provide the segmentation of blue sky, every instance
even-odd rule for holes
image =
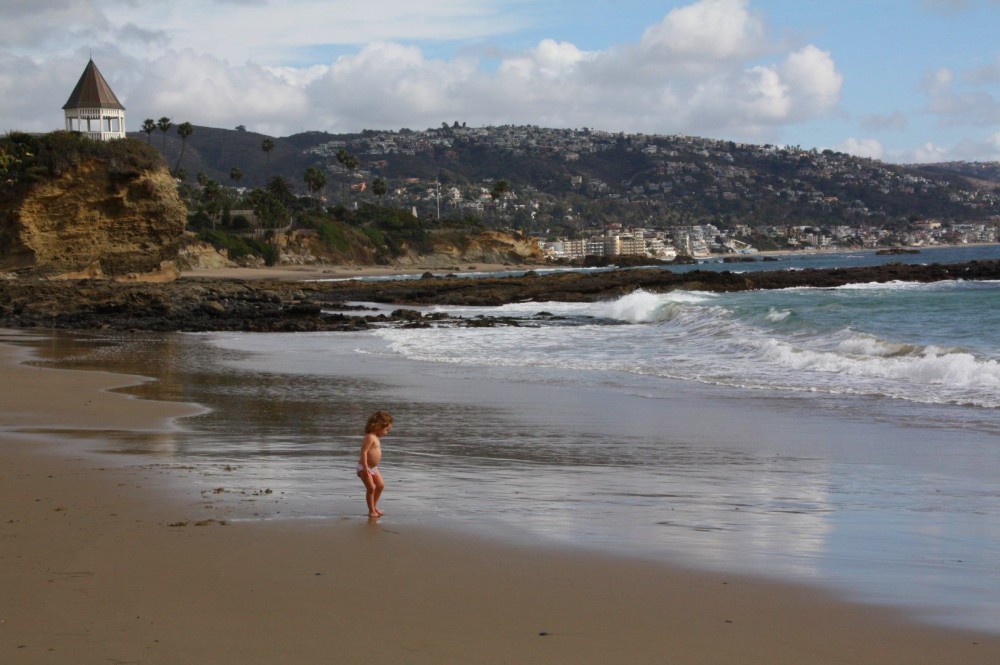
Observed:
[[[962,160],[1000,161],[1000,0],[615,0],[369,0],[51,0],[0,0],[0,130],[46,131],[62,126],[60,109],[91,54],[128,110],[128,127],[137,128],[144,118],[164,116],[201,125],[248,128],[278,137],[305,130],[347,131],[430,127],[457,120],[473,126],[508,123],[701,136],[741,141],[836,149],[895,162]]]

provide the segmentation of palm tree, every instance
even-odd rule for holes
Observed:
[[[336,157],[337,161],[348,170],[353,171],[360,166],[360,161],[357,156],[348,152],[344,147],[338,150]],[[350,198],[350,188],[348,188],[348,198]]]
[[[151,118],[147,118],[142,124],[141,128],[147,135],[147,142],[151,144],[151,133],[157,129],[157,125],[155,121]]]
[[[337,161],[346,168],[350,170],[357,169],[360,165],[360,160],[356,155],[349,153],[342,147],[338,152],[336,156]]]
[[[288,180],[281,176],[277,175],[270,179],[267,184],[267,192],[284,205],[288,204],[295,198],[291,185]]]
[[[165,141],[166,135],[169,130],[172,126],[171,118],[166,117],[161,117],[157,122],[157,128],[162,132],[163,138],[163,150],[165,153]]]
[[[183,157],[186,147],[186,142],[188,138],[194,131],[193,125],[189,122],[184,122],[178,126],[177,130],[182,142],[182,148],[180,152],[175,170],[179,169],[182,157]]]
[[[263,228],[278,228],[287,222],[289,218],[288,211],[278,198],[268,190],[254,189],[248,194],[248,199],[258,220]]]
[[[199,196],[199,202],[203,210],[211,218],[212,228],[215,231],[217,219],[222,208],[222,192],[219,183],[214,180],[206,178],[202,186],[202,190]]]
[[[372,193],[379,197],[380,202],[382,197],[388,192],[388,186],[387,182],[384,178],[380,177],[375,179],[372,183]]]
[[[270,152],[274,149],[275,145],[274,140],[268,137],[263,139],[261,146],[261,148],[267,157],[267,163],[269,167],[269,160]]]
[[[318,195],[322,190],[326,183],[326,175],[319,167],[311,166],[305,170],[304,179],[308,189],[317,199],[317,205],[319,205],[319,199]]]
[[[494,208],[497,222],[499,220],[499,208],[498,201],[504,194],[510,190],[510,184],[508,181],[501,179],[496,182],[491,190],[490,195],[494,202]]]
[[[230,177],[233,181],[237,183],[241,181],[244,174],[242,170],[238,167],[233,166],[230,171]]]

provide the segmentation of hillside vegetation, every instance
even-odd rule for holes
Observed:
[[[617,223],[659,227],[710,222],[723,227],[737,225],[863,225],[898,228],[922,219],[953,223],[988,220],[1000,215],[1000,166],[949,164],[909,166],[893,165],[827,150],[745,144],[679,136],[628,135],[588,130],[560,130],[526,126],[468,128],[457,123],[429,130],[372,131],[342,135],[314,131],[273,139],[252,132],[198,127],[188,140],[183,165],[188,174],[200,173],[221,183],[260,188],[277,175],[285,179],[299,195],[310,193],[302,174],[311,166],[324,172],[327,181],[319,193],[331,204],[351,205],[368,202],[415,209],[423,219],[475,217],[488,226],[506,226],[534,232],[561,229],[569,234],[586,226]],[[171,134],[164,145],[169,159],[178,157],[183,143]],[[235,166],[245,176],[237,183],[230,178]],[[493,189],[498,181],[510,186],[498,195]],[[274,145],[268,152],[261,149],[265,139]]]

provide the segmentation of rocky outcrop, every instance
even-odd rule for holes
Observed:
[[[741,272],[697,270],[686,272],[674,272],[668,269],[624,269],[598,273],[566,272],[538,276],[530,272],[524,276],[471,279],[461,277],[381,282],[348,282],[337,285],[337,297],[344,300],[395,303],[492,306],[525,301],[550,301],[581,302],[613,299],[640,289],[652,292],[667,292],[677,290],[722,292],[803,287],[831,288],[856,283],[882,283],[894,281],[925,282],[948,280],[1000,280],[1000,259],[953,264],[910,265],[897,263],[869,267]]]
[[[177,259],[187,211],[178,196],[175,182],[165,167],[145,170],[127,176],[111,173],[101,159],[88,159],[56,176],[43,179],[26,188],[15,198],[5,201],[0,212],[0,270],[31,268],[41,274],[69,273],[84,270],[114,276],[159,270],[161,262]]]
[[[976,261],[963,264],[904,265],[892,264],[877,267],[743,273],[699,271],[676,273],[669,270],[619,270],[600,273],[567,273],[474,279],[434,277],[396,281],[298,282],[250,281],[186,278],[163,284],[88,279],[59,281],[20,277],[0,280],[0,327],[177,331],[231,330],[272,331],[362,330],[374,321],[414,327],[429,325],[426,317],[414,311],[398,310],[388,317],[364,312],[364,308],[344,303],[367,302],[457,305],[494,305],[525,301],[593,301],[615,298],[640,288],[650,291],[692,290],[727,291],[798,287],[835,287],[843,284],[893,281],[1000,280],[1000,261]],[[516,325],[517,321],[501,319],[454,321],[455,325]]]
[[[433,237],[433,253],[422,253],[410,252],[398,258],[397,263],[403,267],[417,265],[423,267],[445,269],[461,264],[520,264],[524,263],[541,264],[547,260],[536,241],[523,236],[497,231],[485,231],[481,233],[455,236],[444,234]]]
[[[179,250],[177,264],[185,270],[202,269],[215,269],[233,267],[237,265],[209,243],[195,239],[191,237],[186,237]]]

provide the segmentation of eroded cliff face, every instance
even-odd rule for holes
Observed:
[[[105,275],[120,275],[153,271],[163,262],[177,258],[186,219],[186,210],[178,195],[175,183],[166,168],[142,171],[130,177],[112,176],[101,160],[89,160],[57,177],[43,180],[26,189],[22,195],[5,203],[0,211],[0,270],[32,268],[43,274],[78,271],[97,262]]]
[[[480,233],[459,235],[454,233],[432,236],[432,248],[429,253],[409,249],[399,256],[393,258],[388,264],[402,266],[417,266],[427,268],[448,268],[463,264],[502,264],[545,263],[545,256],[535,241],[518,235],[495,231],[485,231]],[[370,247],[354,243],[344,250],[333,249],[323,243],[315,231],[307,230],[296,230],[275,235],[274,242],[280,247],[280,265],[355,265],[360,266],[377,265],[379,261]]]
[[[513,264],[529,263],[538,264],[544,263],[546,259],[536,241],[522,236],[498,231],[485,231],[480,233],[463,237],[459,239],[446,237],[435,238],[433,254],[408,253],[397,260],[402,266],[408,264],[443,268],[462,263]]]

